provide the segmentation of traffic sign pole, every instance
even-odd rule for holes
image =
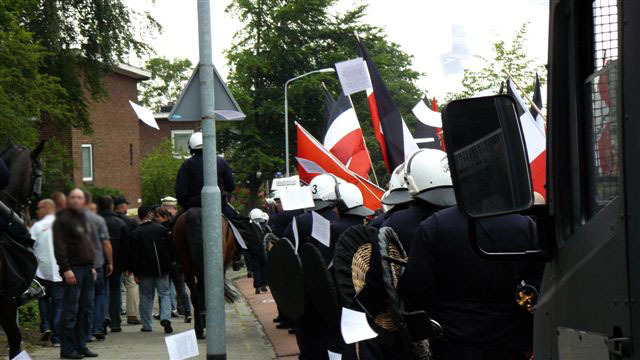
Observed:
[[[201,117],[202,121],[204,173],[204,184],[201,195],[202,201],[202,226],[205,274],[206,327],[207,331],[207,360],[226,360],[225,316],[224,307],[224,283],[221,226],[221,194],[217,182],[216,138],[214,105],[214,70],[212,60],[212,32],[209,0],[198,0],[197,4],[198,14],[199,44],[199,68]]]

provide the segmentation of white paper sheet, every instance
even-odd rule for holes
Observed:
[[[248,249],[246,244],[241,235],[237,229],[230,220],[229,223],[229,224],[234,234],[236,240],[242,248],[246,250]]]
[[[284,189],[291,188],[300,187],[300,183],[299,176],[297,175],[293,175],[295,176],[280,178],[273,178],[272,183],[271,190],[278,190],[284,188]]]
[[[345,343],[349,344],[377,337],[378,335],[369,325],[366,318],[366,313],[361,312],[342,307],[341,326],[341,330]]]
[[[299,239],[297,226],[297,222],[295,217],[294,216],[292,223],[292,229],[294,236],[294,247],[295,249],[294,251],[297,255],[298,251],[298,247]]]
[[[305,209],[314,207],[314,203],[312,195],[309,187],[299,187],[295,188],[279,189],[279,193],[283,209],[283,210],[288,211],[288,210]]]
[[[131,101],[128,101],[139,119],[144,123],[149,126],[159,130],[159,128],[152,111]]]
[[[314,211],[312,211],[312,231],[311,236],[327,247],[330,247],[330,222],[326,219]]]
[[[328,350],[328,354],[329,360],[340,360],[342,359],[342,355],[341,354],[332,352]]]
[[[335,64],[336,70],[344,92],[347,96],[373,87],[372,86],[369,74],[366,68],[366,65],[362,58],[358,57],[350,60],[339,62]]]
[[[195,332],[193,329],[188,331],[165,337],[165,340],[169,354],[170,360],[181,360],[199,356],[199,351]]]
[[[11,359],[14,360],[32,360],[32,359],[28,353],[24,350],[21,352],[13,358]]]

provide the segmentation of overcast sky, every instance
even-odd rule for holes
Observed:
[[[392,0],[340,0],[333,12],[341,12],[364,1],[370,4],[364,22],[383,27],[391,40],[400,44],[404,51],[414,56],[413,69],[426,74],[418,82],[418,87],[441,100],[446,94],[461,89],[462,68],[476,68],[481,65],[472,55],[491,56],[491,43],[501,39],[509,41],[517,29],[525,22],[530,21],[529,32],[526,47],[528,54],[546,63],[548,38],[548,0]],[[153,39],[151,44],[158,55],[169,58],[188,57],[194,64],[198,62],[197,0],[156,0],[154,4],[149,0],[126,0],[128,5],[138,10],[148,11],[164,28],[162,34]],[[213,40],[214,63],[224,78],[228,72],[224,52],[231,44],[234,32],[241,27],[240,22],[223,11],[231,0],[212,0]],[[135,65],[141,65],[141,59],[129,59]]]

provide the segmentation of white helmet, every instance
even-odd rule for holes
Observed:
[[[344,181],[332,174],[321,174],[312,179],[309,185],[311,189],[312,196],[316,205],[313,210],[320,210],[332,205],[338,200],[335,191],[335,186],[339,183]]]
[[[366,208],[363,204],[363,197],[359,188],[353,184],[344,182],[346,183],[340,183],[335,186],[335,192],[338,199],[338,208],[341,213],[366,217],[374,214],[373,210]]]
[[[188,146],[190,150],[202,149],[203,145],[203,137],[202,132],[194,132],[189,139]]]
[[[434,149],[423,149],[414,153],[406,163],[406,181],[408,185],[409,192],[415,197],[438,206],[454,206],[456,202],[446,153],[440,150]]]
[[[405,178],[405,164],[403,163],[394,169],[389,182],[389,186],[388,195],[381,200],[383,204],[390,205],[395,205],[412,202],[411,194],[409,192],[407,184]]]
[[[263,210],[262,214],[262,218],[265,223],[269,221],[269,215],[265,212]]]
[[[249,214],[250,220],[255,223],[259,223],[265,221],[264,219],[264,215],[266,215],[261,209],[255,208],[251,210]]]
[[[390,211],[394,208],[394,205],[388,205],[386,204],[386,200],[390,193],[390,190],[387,190],[383,195],[381,199],[382,207],[382,209],[384,213],[388,213]],[[408,194],[408,189],[407,192]]]

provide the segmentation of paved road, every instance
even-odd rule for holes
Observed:
[[[243,297],[239,295],[239,300],[232,304],[227,304],[225,308],[226,318],[227,358],[231,360],[266,360],[277,359],[270,342],[265,335],[262,326],[256,319],[251,309]],[[99,354],[99,359],[125,359],[129,360],[156,359],[169,359],[164,339],[165,334],[158,321],[154,321],[153,333],[140,333],[140,326],[126,325],[126,319],[123,325],[123,332],[108,335],[105,341],[89,343],[89,348]],[[29,353],[34,360],[59,359],[59,348],[41,347]],[[193,324],[185,324],[182,319],[173,319],[174,334],[192,329]],[[206,340],[199,340],[200,359],[206,359]]]

